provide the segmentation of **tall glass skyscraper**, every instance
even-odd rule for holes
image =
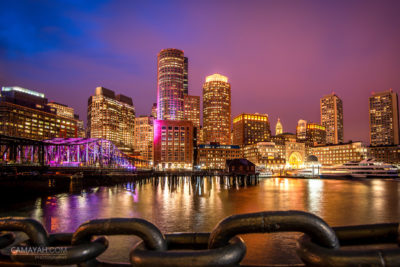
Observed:
[[[391,90],[387,91],[376,93],[369,97],[369,109],[370,131],[370,140],[371,146],[386,145],[399,145],[399,125],[398,102],[398,97],[396,93]]]
[[[185,59],[183,50],[173,49],[164,49],[159,52],[158,57],[157,82],[157,119],[162,120],[184,120],[184,79]]]
[[[342,101],[336,94],[332,93],[331,95],[327,95],[320,99],[321,117],[321,125],[326,128],[326,142],[329,144],[336,144],[343,143],[343,106]]]
[[[231,142],[231,86],[228,82],[228,77],[218,74],[214,74],[207,77],[203,87],[203,138],[204,143],[216,142],[222,145],[229,145]]]

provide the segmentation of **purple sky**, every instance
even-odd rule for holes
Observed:
[[[279,116],[285,131],[294,132],[298,119],[319,122],[319,98],[334,91],[344,102],[344,130],[345,140],[369,140],[368,116],[368,97],[372,91],[380,91],[392,88],[399,93],[400,84],[400,1],[180,1],[86,1],[62,0],[50,1],[1,1],[0,6],[0,86],[17,85],[45,93],[48,98],[74,107],[81,118],[86,119],[87,99],[94,91],[96,86],[103,86],[132,97],[138,115],[150,114],[152,102],[156,102],[156,55],[162,48],[181,48],[189,59],[189,94],[201,95],[205,76],[218,72],[228,77],[232,87],[232,111],[233,117],[242,112],[256,112],[269,114],[272,131]]]

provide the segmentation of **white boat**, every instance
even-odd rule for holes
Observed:
[[[268,170],[262,170],[264,171],[260,171],[258,176],[260,177],[258,178],[267,178],[272,177],[273,174],[272,171]]]
[[[377,162],[373,159],[367,159],[360,161],[350,161],[344,164],[331,167],[325,167],[321,169],[321,178],[343,178],[347,177],[360,178],[398,178],[399,174],[398,168],[393,165],[381,162]]]

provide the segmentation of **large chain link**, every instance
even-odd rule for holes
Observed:
[[[73,233],[64,233],[48,234],[42,224],[35,220],[28,218],[0,218],[0,250],[0,265],[16,265],[20,266],[35,265],[69,265],[74,264],[82,266],[239,266],[246,253],[246,245],[238,235],[253,233],[296,232],[305,233],[298,239],[296,252],[306,266],[400,266],[400,249],[394,246],[400,243],[399,223],[353,226],[331,228],[324,220],[310,213],[299,211],[270,211],[264,212],[235,215],[224,219],[217,225],[211,233],[176,233],[164,235],[155,225],[143,219],[133,218],[117,218],[93,220],[84,223]],[[134,245],[129,255],[130,263],[103,262],[96,259],[108,248],[107,235],[136,235],[142,240]],[[21,242],[15,237],[17,232],[24,232],[29,238]],[[386,247],[370,248],[363,247],[372,244],[385,244]],[[353,246],[350,251],[345,246]],[[355,246],[363,246],[359,250]],[[386,248],[391,243],[392,247]]]

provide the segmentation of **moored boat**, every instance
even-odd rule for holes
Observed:
[[[350,161],[344,164],[330,167],[325,167],[321,169],[321,178],[383,178],[398,178],[399,174],[398,168],[393,165],[381,162],[377,162],[373,159],[366,159],[361,161]]]

